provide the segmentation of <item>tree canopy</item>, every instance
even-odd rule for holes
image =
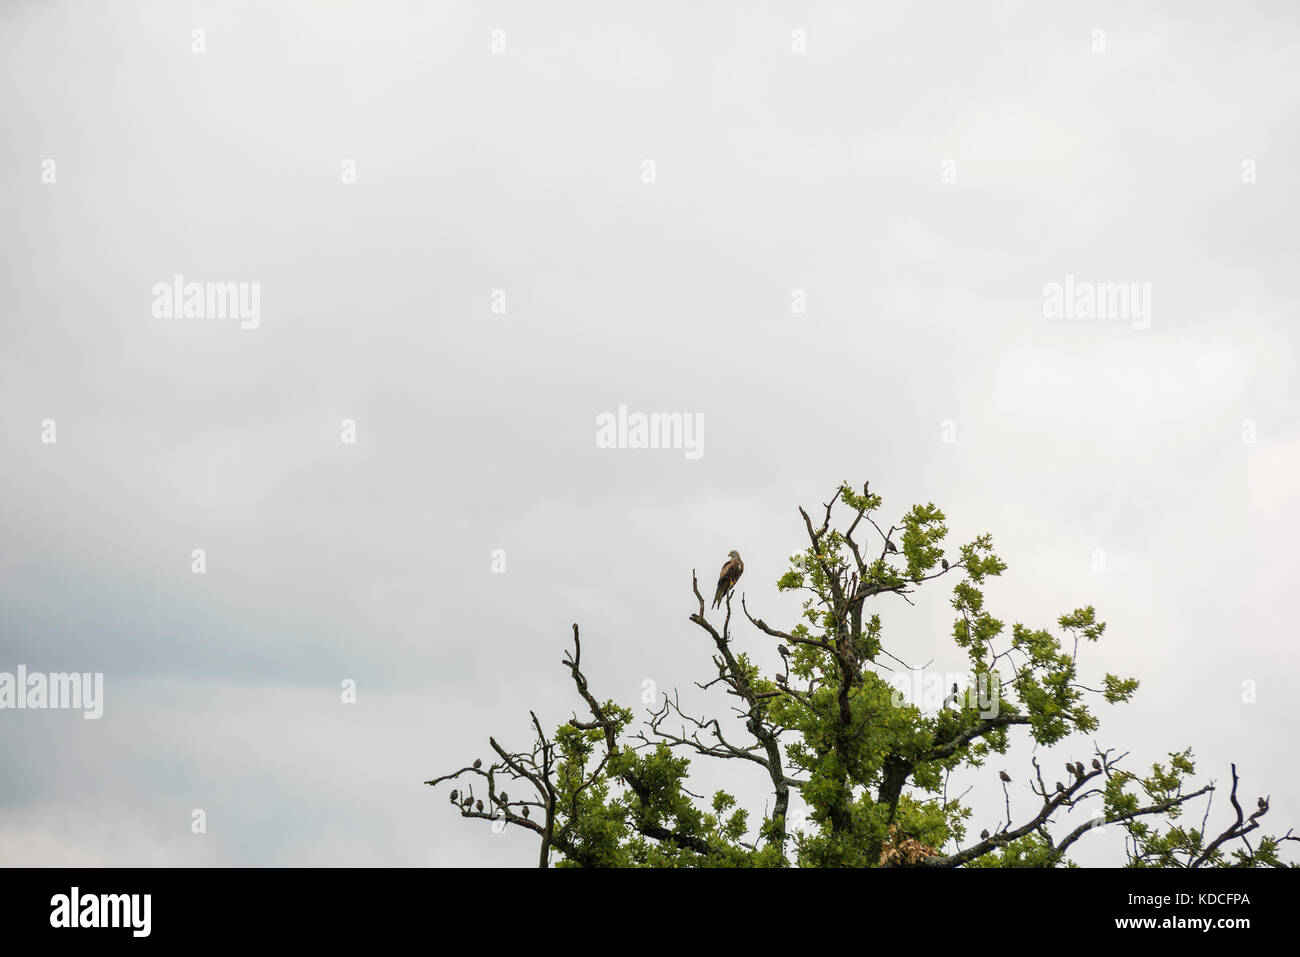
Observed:
[[[1096,735],[1096,705],[1128,702],[1139,689],[1136,679],[1105,673],[1086,682],[1080,677],[1081,652],[1102,640],[1106,627],[1090,605],[1059,616],[1056,630],[1004,623],[986,607],[984,583],[1007,570],[987,533],[948,551],[944,512],[932,504],[916,505],[885,528],[880,495],[842,484],[816,521],[801,507],[807,537],[775,587],[803,597],[799,620],[778,629],[756,615],[742,594],[738,605],[753,640],[775,642],[783,668],[769,675],[756,665],[733,632],[733,594],[712,621],[693,572],[694,624],[711,639],[713,671],[698,687],[724,691],[734,716],[691,715],[672,693],[638,725],[630,708],[595,696],[582,669],[582,642],[577,623],[564,661],[583,708],[549,734],[534,712],[530,747],[512,750],[489,736],[492,756],[426,782],[436,786],[454,782],[449,801],[462,816],[530,830],[540,839],[539,866],[770,867],[800,866],[1031,867],[1073,866],[1071,848],[1102,827],[1123,829],[1126,863],[1133,867],[1286,866],[1280,850],[1298,837],[1262,833],[1268,798],[1242,809],[1234,764],[1225,826],[1209,827],[1215,783],[1197,784],[1191,749],[1174,750],[1143,772],[1127,768],[1127,754],[1097,746],[1050,774],[1035,756],[1012,772],[999,760],[1018,736],[1045,747]],[[909,598],[923,586],[951,586],[952,640],[967,659],[968,679],[933,710],[908,699],[887,676],[924,670],[889,651],[876,602]],[[756,820],[732,792],[696,795],[688,787],[692,758],[729,761],[737,767],[737,793],[759,779],[768,795]],[[973,834],[972,811],[954,785],[975,775],[999,781],[1006,811],[995,827]],[[1187,820],[1191,802],[1206,806],[1201,821]],[[793,813],[795,795],[807,813]]]

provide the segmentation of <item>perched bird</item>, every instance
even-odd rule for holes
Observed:
[[[778,650],[779,654],[783,657],[787,657],[790,653],[788,648],[783,644],[778,644]]]
[[[891,540],[887,539],[885,546],[887,553],[897,553],[898,549]]]
[[[1056,791],[1061,792],[1065,791],[1065,786],[1059,780],[1056,784]]]
[[[743,573],[744,566],[740,556],[736,550],[731,550],[729,554],[728,561],[722,566],[712,607],[718,608],[726,595],[733,589]]]
[[[1102,768],[1100,761],[1098,759],[1094,758],[1091,763],[1094,770],[1101,770]]]
[[[1012,779],[1009,775],[1005,770],[1000,770],[999,775],[1000,779],[1005,783],[1010,783]]]
[[[941,561],[941,566],[944,571],[949,570],[949,561],[944,557]]]
[[[1260,811],[1266,810],[1268,806],[1267,802],[1263,797],[1257,799],[1257,806]]]
[[[522,815],[524,818],[528,818],[530,814],[529,809],[526,805],[522,810]]]
[[[990,833],[987,829],[983,829],[980,835],[983,840],[988,840]]]
[[[482,762],[480,758],[476,758],[472,765],[474,769],[480,769],[482,765]]]
[[[484,807],[482,800],[478,800],[476,803],[476,809],[479,813],[483,811]]]
[[[508,804],[508,796],[504,791],[500,795],[498,800],[501,805],[505,805]]]
[[[944,701],[943,705],[945,709],[951,704],[955,707],[957,706],[957,702],[959,690],[958,683],[954,682],[952,689],[952,694]]]
[[[458,802],[459,797],[459,793],[457,789],[453,789],[450,794],[450,799],[453,803]]]

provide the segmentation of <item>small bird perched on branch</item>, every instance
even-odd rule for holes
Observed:
[[[733,550],[729,552],[728,561],[722,566],[712,607],[717,609],[724,598],[735,586],[743,572],[744,566],[738,551]]]

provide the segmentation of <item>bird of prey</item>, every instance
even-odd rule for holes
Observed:
[[[740,556],[736,550],[731,550],[728,559],[722,567],[712,607],[717,609],[724,598],[735,586],[743,572],[744,566]]]

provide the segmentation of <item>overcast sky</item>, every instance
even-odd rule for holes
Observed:
[[[792,601],[772,587],[803,534],[797,506],[818,507],[841,480],[870,481],[892,517],[929,500],[945,509],[955,544],[988,530],[1010,570],[987,591],[995,615],[1039,628],[1091,602],[1110,630],[1084,657],[1084,675],[1130,674],[1143,682],[1134,704],[1100,708],[1099,745],[1129,751],[1134,770],[1190,744],[1202,779],[1225,781],[1237,761],[1246,799],[1271,793],[1273,830],[1300,823],[1300,771],[1277,760],[1292,751],[1298,652],[1291,604],[1300,428],[1297,400],[1300,15],[1292,4],[958,3],[566,3],[159,3],[5,3],[0,23],[0,670],[104,672],[103,718],[67,711],[0,710],[0,863],[78,865],[533,865],[534,837],[461,820],[423,780],[488,754],[487,736],[525,746],[530,708],[554,727],[578,704],[560,658],[578,621],[593,690],[639,708],[643,681],[723,712],[692,685],[710,677],[708,639],[689,621],[691,568],[710,581],[732,547],[744,555],[747,602],[771,623],[794,623]],[[879,607],[893,653],[958,669],[944,584]],[[597,447],[596,418],[619,409],[701,415],[702,451]],[[258,284],[258,319],[160,317],[154,285],[184,282]],[[1045,286],[1118,282],[1150,297],[1143,315],[1053,318]],[[762,771],[729,765],[700,774],[762,812]],[[1023,747],[1006,759],[1021,820],[1034,809]],[[1003,802],[987,772],[968,797],[992,826]],[[775,668],[773,643],[744,627],[736,642]],[[1114,860],[1119,835],[1104,835],[1079,860]],[[1090,758],[1092,741],[1076,736],[1049,759]]]

